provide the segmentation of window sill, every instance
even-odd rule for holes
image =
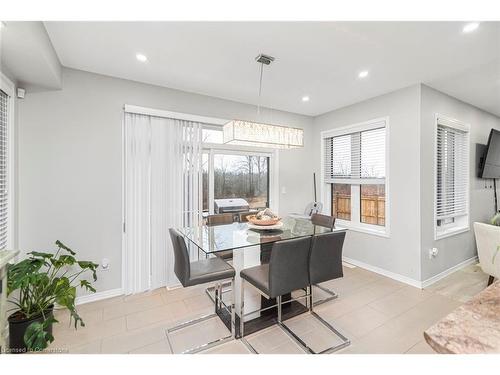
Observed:
[[[353,224],[349,222],[342,220],[336,220],[336,224],[335,227],[341,229],[346,229],[352,231],[373,235],[380,237],[386,238],[390,238],[387,227],[383,227],[384,229],[373,228],[369,226],[364,226]]]
[[[435,234],[435,240],[439,240],[442,239],[456,235],[467,232],[471,229],[470,228],[467,224],[467,226],[463,226],[448,228],[449,229],[440,230],[436,229]]]

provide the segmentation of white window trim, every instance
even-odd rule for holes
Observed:
[[[8,136],[8,151],[7,155],[8,161],[7,168],[8,190],[8,197],[7,204],[8,208],[7,231],[7,249],[14,249],[17,245],[16,235],[17,231],[16,220],[16,208],[15,204],[16,200],[15,183],[16,178],[15,173],[15,121],[15,84],[0,71],[0,89],[9,95],[9,108],[7,136]]]
[[[385,123],[386,134],[385,167],[386,171],[385,182],[385,227],[370,224],[361,223],[359,217],[359,202],[352,200],[351,207],[351,218],[358,217],[356,221],[350,221],[339,219],[336,220],[336,224],[340,227],[355,231],[382,237],[390,238],[390,164],[389,160],[390,150],[390,124],[389,117],[387,116],[349,125],[320,132],[321,150],[324,150],[325,146],[324,142],[326,138],[343,135],[355,132],[359,132],[379,128],[381,121]],[[331,184],[325,182],[324,167],[324,157],[321,153],[320,186],[320,196],[324,203],[324,207],[331,209]],[[353,185],[351,189],[359,189],[359,185]]]
[[[435,240],[439,240],[466,232],[470,231],[470,124],[462,122],[452,117],[436,113],[435,112],[434,127],[434,149],[433,172],[434,183],[433,200],[433,215],[434,237]],[[448,225],[443,228],[439,229],[437,225],[437,214],[436,210],[437,198],[437,136],[439,119],[445,120],[447,126],[463,131],[467,132],[467,141],[469,145],[467,149],[468,170],[466,183],[467,191],[466,214],[462,216],[461,222]]]

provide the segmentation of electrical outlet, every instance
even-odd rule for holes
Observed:
[[[110,264],[109,259],[105,258],[103,258],[101,262],[101,267],[103,271],[108,271],[110,268]]]
[[[433,249],[429,249],[429,259],[431,259],[435,258],[438,254],[438,249],[436,248],[431,248]]]

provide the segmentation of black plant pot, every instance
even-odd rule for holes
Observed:
[[[43,322],[43,316],[41,313],[32,317],[28,319],[24,318],[18,311],[9,316],[8,320],[9,324],[9,352],[13,354],[27,353],[27,348],[24,340],[24,336],[27,329],[31,323],[36,322]],[[53,306],[50,306],[44,313],[46,319],[53,317]],[[51,335],[52,335],[52,323],[50,323],[45,331]]]

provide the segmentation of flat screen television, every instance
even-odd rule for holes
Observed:
[[[480,171],[480,177],[483,178],[495,179],[500,178],[500,131],[492,129],[489,136],[487,145]]]

